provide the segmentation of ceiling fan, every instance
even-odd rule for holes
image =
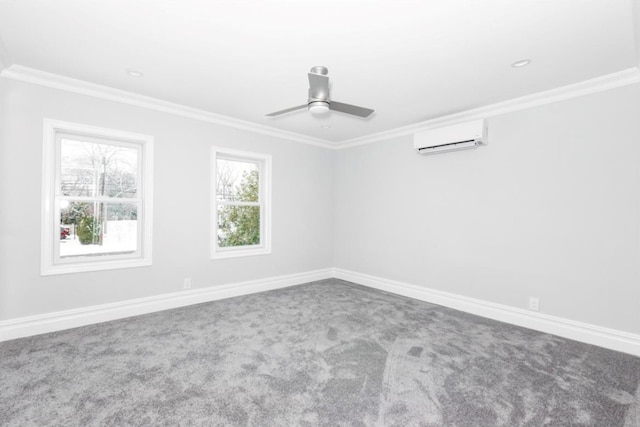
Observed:
[[[314,66],[308,74],[309,82],[309,94],[308,103],[268,114],[265,116],[272,117],[280,115],[305,108],[308,108],[311,113],[315,115],[319,115],[326,114],[330,110],[336,111],[365,118],[371,115],[375,111],[370,109],[330,100],[328,69],[323,66]]]

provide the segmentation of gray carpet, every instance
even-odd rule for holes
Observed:
[[[327,280],[290,288],[213,302],[80,328],[0,343],[0,424],[4,426],[125,426],[129,425],[298,426],[639,426],[637,390],[640,378],[640,358],[477,317],[446,308],[381,292],[338,280]]]

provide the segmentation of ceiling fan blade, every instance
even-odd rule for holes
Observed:
[[[305,108],[309,106],[306,104],[303,105],[301,105],[294,107],[293,107],[275,112],[265,115],[268,117],[272,117],[284,114]]]
[[[374,110],[334,101],[330,101],[330,109],[333,110],[365,118],[371,115],[374,111]]]
[[[312,73],[308,73],[309,83],[310,84],[309,91],[309,98],[312,99],[327,100],[329,97],[329,80],[328,76],[319,74]]]

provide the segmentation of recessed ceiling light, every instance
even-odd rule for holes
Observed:
[[[129,76],[134,77],[142,77],[143,75],[143,73],[137,70],[133,69],[127,69],[126,72]]]
[[[321,125],[320,127],[323,129],[330,129],[331,127],[331,125]]]
[[[517,68],[521,68],[526,66],[530,64],[532,60],[528,59],[521,59],[523,60],[519,60],[511,64],[512,67]]]

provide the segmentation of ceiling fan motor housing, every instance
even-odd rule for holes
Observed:
[[[310,72],[315,74],[326,75],[328,74],[328,68],[324,66],[315,66],[311,68]]]

